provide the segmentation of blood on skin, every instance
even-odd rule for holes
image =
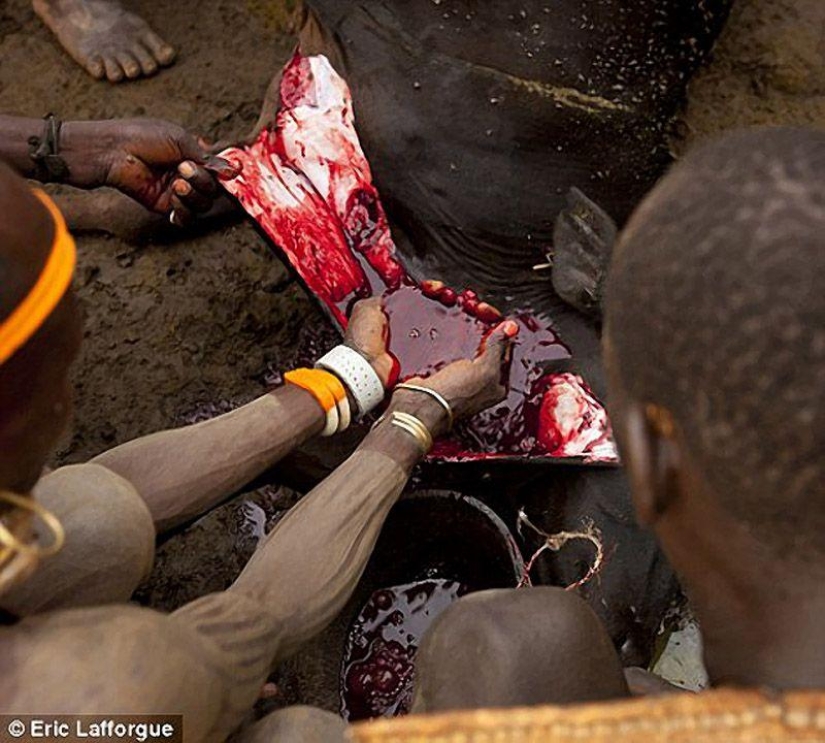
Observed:
[[[244,149],[233,148],[221,154],[241,173],[223,183],[286,256],[310,290],[325,306],[342,329],[355,302],[368,296],[382,296],[390,327],[389,349],[396,361],[396,378],[431,375],[453,361],[474,356],[486,335],[503,318],[469,288],[460,292],[439,282],[417,283],[405,270],[393,242],[389,225],[355,129],[349,89],[324,56],[304,57],[296,53],[284,70],[281,85],[281,108],[270,130],[263,132],[255,143]],[[591,461],[616,461],[606,413],[584,384],[572,384],[566,375],[546,375],[542,370],[547,363],[570,357],[569,350],[545,323],[526,311],[511,318],[520,325],[507,380],[507,397],[503,402],[462,424],[449,439],[438,442],[430,457],[454,462],[500,457],[578,457]]]

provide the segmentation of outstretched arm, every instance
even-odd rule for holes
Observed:
[[[229,591],[263,606],[279,627],[275,664],[327,625],[345,605],[362,574],[387,515],[404,488],[412,470],[424,453],[414,437],[392,423],[392,411],[403,411],[417,417],[436,438],[447,431],[447,414],[440,404],[426,394],[401,389],[395,392],[388,412],[351,457],[293,508],[268,536]],[[416,380],[418,384],[432,388],[445,398],[457,418],[468,416],[493,404],[504,397],[501,368],[517,326],[505,321],[491,335],[478,358],[454,363],[427,380]]]
[[[308,392],[294,385],[286,385],[231,412],[201,423],[153,434],[121,445],[96,457],[92,462],[103,466],[128,480],[146,501],[158,530],[162,531],[197,516],[221,502],[324,428],[325,414],[314,397]],[[346,342],[366,357],[386,386],[393,362],[386,352],[386,317],[381,309],[379,299],[359,303],[353,311]]]
[[[210,420],[181,428],[159,432],[127,443],[105,452],[92,460],[128,480],[142,496],[150,510],[159,533],[204,513],[238,490],[287,454],[321,431],[325,421],[324,413],[310,393],[293,386],[287,385],[235,410]]]
[[[0,677],[0,696],[9,710],[50,712],[65,708],[84,713],[107,714],[112,710],[184,714],[188,739],[223,742],[248,713],[272,667],[301,642],[322,629],[350,597],[370,555],[387,512],[401,492],[414,463],[423,453],[415,438],[386,419],[365,440],[354,455],[285,516],[228,591],[208,595],[165,617],[146,609],[122,606],[47,613],[0,631],[11,671]],[[504,394],[499,364],[514,330],[505,324],[490,337],[485,351],[474,361],[459,362],[418,383],[436,390],[448,400],[457,418],[497,402]],[[390,408],[414,414],[435,436],[444,431],[445,412],[425,393],[397,390]],[[67,683],[42,685],[41,681],[55,662],[67,671]]]

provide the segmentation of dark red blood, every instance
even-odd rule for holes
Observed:
[[[475,357],[480,341],[490,326],[465,312],[458,306],[446,306],[437,299],[429,299],[416,287],[403,287],[384,296],[383,307],[389,319],[390,333],[389,348],[399,363],[401,380],[414,376],[428,376],[454,361]]]
[[[438,615],[467,591],[465,586],[453,581],[433,579],[378,590],[371,596],[350,628],[346,643],[341,674],[341,692],[342,716],[349,721],[395,716],[409,712],[414,682],[414,658],[423,634]]]
[[[247,150],[232,149],[223,154],[241,174],[224,183],[284,253],[309,288],[327,308],[342,329],[355,301],[370,296],[383,296],[390,327],[389,349],[396,360],[394,379],[430,375],[455,360],[475,357],[482,339],[501,318],[497,310],[481,300],[470,288],[460,293],[438,282],[426,282],[420,286],[408,275],[396,253],[388,222],[355,132],[348,88],[323,57],[306,58],[296,54],[283,72],[280,110],[271,131],[266,132]],[[437,445],[432,457],[459,461],[500,456],[564,456],[549,431],[539,430],[547,416],[540,416],[541,396],[548,384],[541,368],[548,362],[569,357],[569,351],[544,322],[526,312],[512,317],[521,327],[512,356],[506,401],[461,426],[454,437]],[[583,431],[578,422],[570,430]]]
[[[387,221],[376,190],[371,186],[364,185],[359,189],[353,192],[348,200],[344,219],[345,231],[350,237],[351,248],[365,257],[372,268],[380,276],[384,286],[391,290],[396,289],[409,280],[404,269],[396,258],[394,245],[391,240]]]
[[[540,409],[548,377],[541,368],[551,362],[568,357],[567,349],[534,322],[532,316],[520,314],[510,318],[520,326],[513,349],[507,384],[507,396],[503,402],[477,415],[470,421],[459,424],[450,440],[438,441],[430,456],[451,461],[462,461],[491,458],[498,456],[535,456],[548,455],[539,442]]]
[[[280,103],[282,108],[287,109],[292,108],[306,100],[307,96],[311,94],[311,69],[309,59],[302,56],[297,50],[283,71],[280,86]]]
[[[444,288],[439,295],[439,301],[444,305],[450,307],[454,306],[458,302],[458,297],[455,291],[448,288]]]

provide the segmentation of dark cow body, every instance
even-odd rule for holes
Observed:
[[[565,304],[553,291],[549,274],[532,270],[552,249],[553,228],[571,188],[579,189],[621,224],[668,165],[667,128],[685,96],[687,83],[713,43],[724,22],[731,0],[560,0],[488,3],[477,0],[306,0],[301,42],[304,54],[324,53],[347,81],[353,93],[357,128],[393,228],[393,236],[407,263],[420,278],[439,278],[458,288],[471,287],[504,311],[527,307],[549,318],[574,355],[568,366],[584,376],[599,396],[605,395],[598,324]],[[505,465],[433,468],[423,476],[440,487],[451,485],[488,502],[513,526],[518,509],[524,508],[535,523],[548,532],[578,528],[589,517],[603,533],[607,559],[601,575],[583,590],[629,662],[649,661],[661,616],[678,594],[677,583],[651,537],[635,525],[626,481],[620,470],[564,466]],[[580,578],[589,557],[586,547],[570,547],[539,565],[536,581],[564,585]],[[528,536],[526,552],[540,543]]]
[[[720,30],[730,0],[529,0],[525,2],[481,2],[474,0],[368,0],[357,2],[306,0],[310,18],[304,28],[302,47],[325,53],[351,86],[358,130],[402,252],[423,275],[432,274],[458,285],[471,285],[502,303],[514,302],[558,313],[546,280],[538,279],[532,269],[552,246],[553,225],[571,187],[578,187],[621,224],[670,162],[665,129],[684,98],[687,82]],[[576,338],[565,334],[575,353]]]

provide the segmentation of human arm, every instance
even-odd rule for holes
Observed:
[[[387,414],[350,457],[288,513],[273,530],[229,590],[262,604],[280,627],[275,660],[281,659],[323,628],[340,611],[352,593],[364,569],[389,510],[398,499],[423,452],[413,436],[392,424],[391,411],[400,410],[418,417],[436,438],[447,431],[446,411],[428,395],[401,389],[395,391]],[[503,323],[492,333],[477,359],[454,363],[428,379],[415,381],[439,392],[450,405],[456,418],[466,417],[499,401],[504,395],[501,368],[517,327],[513,324]]]
[[[423,454],[416,441],[385,418],[346,462],[288,513],[266,540],[229,591],[210,594],[167,616],[131,606],[53,611],[0,630],[4,647],[10,648],[8,672],[0,681],[0,696],[9,712],[111,714],[113,709],[125,713],[183,714],[187,739],[220,742],[246,717],[272,667],[304,640],[322,629],[349,599],[369,557],[387,512],[400,494],[412,468]],[[503,330],[493,334],[476,362],[460,362],[421,382],[445,395],[457,416],[467,415],[503,397],[501,362],[513,334]],[[446,430],[446,413],[428,396],[400,389],[394,396],[390,407],[416,415],[437,436]],[[62,683],[42,683],[54,668],[62,669]]]
[[[24,176],[39,180],[56,180],[80,188],[89,189],[105,186],[116,188],[153,211],[166,214],[173,211],[178,222],[188,221],[194,214],[208,211],[221,192],[214,178],[206,166],[217,169],[229,167],[225,162],[210,157],[200,142],[180,126],[162,120],[138,119],[63,122],[54,138],[54,150],[64,165],[56,172],[31,156],[37,145],[30,144],[35,140],[42,145],[47,139],[48,122],[38,119],[0,115],[0,157]]]
[[[295,448],[320,432],[324,425],[324,414],[311,394],[294,386],[286,385],[224,415],[185,427],[159,432],[125,443],[94,458],[92,463],[101,465],[129,481],[142,496],[150,510],[159,533],[199,515],[228,497]]]
[[[129,481],[145,500],[158,530],[162,531],[186,521],[213,507],[270,467],[291,451],[322,431],[325,423],[325,414],[314,397],[306,391],[289,383],[235,410],[207,421],[184,427],[160,432],[125,443],[94,458],[92,462],[103,466]],[[387,386],[392,360],[386,352],[387,321],[378,300],[368,300],[357,305],[353,312],[345,341],[367,358],[383,383]]]

